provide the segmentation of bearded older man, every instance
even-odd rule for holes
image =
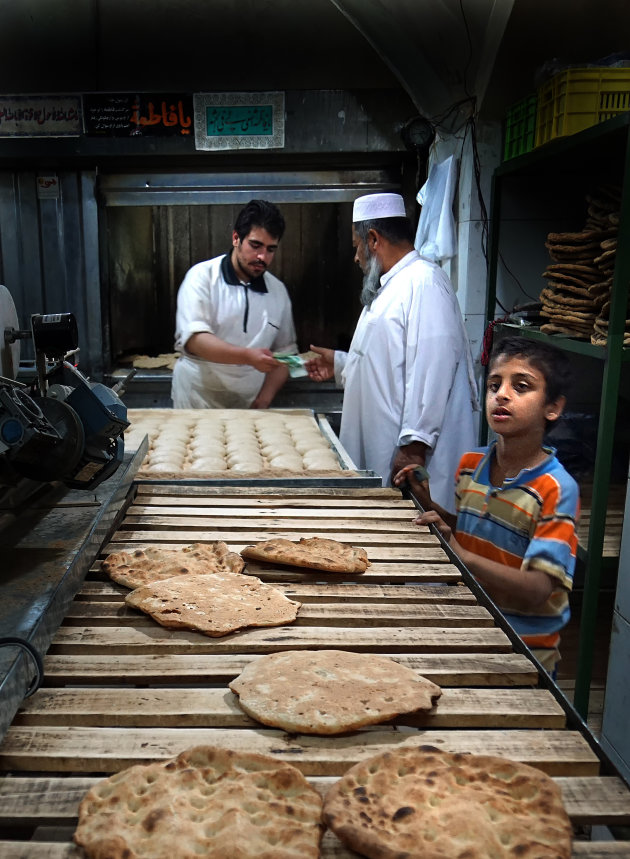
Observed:
[[[462,453],[475,445],[473,413],[478,406],[470,349],[457,299],[448,277],[437,265],[422,258],[414,248],[412,224],[406,215],[403,198],[399,194],[383,193],[358,197],[353,206],[353,241],[355,260],[365,274],[361,296],[363,307],[348,353],[311,345],[318,356],[307,364],[309,376],[319,382],[334,378],[344,389],[340,440],[357,466],[378,473],[386,486],[407,465],[423,465],[430,475],[431,497],[447,510],[454,511],[454,476]]]

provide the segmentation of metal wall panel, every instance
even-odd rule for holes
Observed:
[[[57,197],[39,199],[37,192],[37,172],[0,173],[0,237],[2,268],[0,279],[9,290],[15,303],[21,327],[28,329],[32,313],[72,312],[76,316],[79,332],[80,368],[88,374],[101,374],[103,364],[99,282],[98,275],[97,211],[94,195],[94,175],[71,171],[57,173],[59,192]],[[34,356],[31,341],[22,341],[21,360],[32,360]]]
[[[117,173],[105,173],[99,176],[98,197],[108,206],[186,205],[236,204],[240,207],[256,196],[278,203],[285,202],[337,202],[352,201],[360,194],[384,191],[401,191],[401,165],[399,161],[393,167],[379,169],[361,168],[339,170],[314,167],[310,170],[270,169],[264,167],[256,171],[246,172],[225,169],[220,172],[194,171],[183,173],[151,170]]]

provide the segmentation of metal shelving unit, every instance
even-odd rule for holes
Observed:
[[[575,203],[575,196],[593,185],[596,180],[615,181],[622,188],[619,237],[630,236],[630,113],[626,113],[569,137],[557,139],[540,148],[502,164],[493,176],[486,317],[489,322],[495,319],[495,314],[502,234],[506,226],[505,204],[518,208],[519,194],[527,198],[530,208],[537,189],[542,191],[537,230],[548,216],[545,210],[545,193],[553,209],[561,210],[564,202],[566,218],[571,218]],[[587,357],[598,363],[602,374],[597,441],[594,467],[591,519],[588,541],[574,705],[584,718],[588,708],[596,626],[597,607],[603,564],[602,556],[619,393],[623,370],[630,360],[630,349],[622,348],[630,279],[630,244],[621,240],[618,245],[612,288],[608,341],[603,347],[562,336],[544,334],[537,329],[513,326],[513,332],[523,336],[546,339],[566,351]],[[526,250],[530,250],[530,242],[540,243],[540,237],[535,228],[530,232],[523,230],[522,241]],[[540,284],[529,287],[538,293]]]

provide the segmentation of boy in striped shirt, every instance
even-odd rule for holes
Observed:
[[[430,501],[426,484],[419,484],[412,473],[398,473],[396,482],[399,486],[407,476],[412,489],[427,511],[415,520],[416,524],[433,523],[546,669],[554,675],[560,657],[558,647],[561,630],[570,618],[568,594],[572,587],[577,546],[576,523],[579,513],[579,492],[577,484],[556,458],[554,448],[542,444],[545,433],[563,412],[570,375],[570,364],[563,352],[542,342],[511,336],[497,343],[490,361],[486,392],[486,417],[497,438],[489,446],[463,455],[456,474],[456,517]]]

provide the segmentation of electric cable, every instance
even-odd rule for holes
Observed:
[[[0,646],[9,646],[22,648],[31,656],[36,668],[36,674],[26,692],[24,697],[30,697],[40,687],[43,680],[44,673],[43,662],[41,655],[31,643],[20,637],[2,637],[0,640]]]

